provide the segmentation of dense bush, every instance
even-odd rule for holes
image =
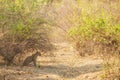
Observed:
[[[105,75],[104,78],[108,76],[110,77],[109,75],[113,76],[113,72],[114,74],[115,75],[120,76],[118,73],[120,73],[120,71],[117,69],[120,69],[120,33],[120,18],[119,12],[120,12],[119,8],[120,8],[119,4],[120,2],[118,1],[113,1],[113,0],[108,1],[100,0],[102,1],[97,0],[93,0],[91,1],[87,0],[83,1],[81,0],[77,0],[78,2],[77,8],[81,9],[81,14],[76,14],[79,13],[75,11],[74,10],[75,14],[71,16],[79,16],[70,21],[74,22],[75,26],[72,27],[69,31],[69,36],[74,37],[74,40],[76,44],[75,46],[76,48],[82,56],[89,54],[93,54],[102,55],[102,57],[104,60]]]
[[[33,1],[33,0],[0,0],[0,28],[1,32],[0,41],[0,53],[8,63],[8,64],[12,64],[15,56],[20,53],[24,53],[24,51],[25,51],[32,48],[33,49],[41,49],[43,51],[47,51],[52,49],[51,44],[49,40],[48,33],[49,35],[49,29],[50,29],[48,25],[49,25],[49,21],[45,18],[44,18],[43,14],[38,14],[37,12],[44,6],[46,5],[42,4],[47,2],[40,0],[42,1],[37,0]]]

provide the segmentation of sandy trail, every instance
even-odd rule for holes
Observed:
[[[83,57],[85,58],[78,57],[78,55],[76,51],[74,49],[69,43],[64,42],[62,43],[54,43],[55,47],[56,45],[56,50],[52,53],[56,56],[48,57],[43,57],[45,56],[38,57],[38,63],[40,66],[40,68],[36,68],[32,66],[22,67],[23,68],[16,66],[8,66],[10,67],[1,66],[0,69],[1,76],[0,80],[100,80],[100,78],[99,77],[102,70],[102,60],[97,58],[89,57]]]

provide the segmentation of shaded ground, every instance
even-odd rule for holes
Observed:
[[[26,67],[10,66],[8,67],[4,66],[0,66],[0,72],[1,76],[0,80],[100,80],[99,75],[101,73],[102,69],[102,64],[101,66],[102,61],[101,59],[90,57],[86,57],[82,58],[77,56],[77,52],[72,48],[70,44],[66,43],[54,43],[57,49],[53,52],[55,56],[51,57],[47,57],[42,56],[38,58],[38,63],[40,66],[40,68],[36,68],[30,65],[31,66]]]

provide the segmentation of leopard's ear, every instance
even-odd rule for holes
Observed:
[[[39,50],[38,49],[36,53],[39,53],[40,57],[41,55],[41,51]]]

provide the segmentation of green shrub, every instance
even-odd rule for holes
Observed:
[[[31,49],[40,49],[44,51],[49,51],[53,48],[50,46],[52,46],[49,40],[48,33],[49,35],[49,21],[42,16],[42,14],[37,14],[37,13],[41,8],[42,10],[42,6],[45,6],[42,1],[44,0],[39,1],[39,0],[20,0],[0,0],[0,28],[2,36],[0,36],[0,55],[2,55],[9,64],[12,64],[12,62],[15,56],[20,53],[24,53],[24,51]],[[39,16],[41,17],[38,17]]]
[[[74,18],[71,18],[71,20],[76,25],[72,27],[69,31],[69,35],[70,37],[74,37],[74,40],[72,40],[76,43],[75,48],[79,51],[80,55],[85,56],[83,55],[92,54],[102,55],[102,57],[104,61],[104,69],[105,73],[104,77],[105,79],[109,77],[112,79],[119,79],[120,75],[120,74],[117,73],[120,73],[119,69],[120,67],[120,47],[120,18],[119,12],[120,12],[119,8],[120,8],[119,4],[120,2],[118,1],[108,1],[100,0],[102,1],[96,0],[90,1],[86,0],[84,1],[80,0],[76,0],[78,1],[78,5],[77,5],[81,10],[81,15],[80,13],[79,17],[74,17],[77,19],[72,20]],[[71,16],[78,16],[77,12],[73,11],[75,12],[75,14]],[[111,4],[112,3],[114,4]]]

